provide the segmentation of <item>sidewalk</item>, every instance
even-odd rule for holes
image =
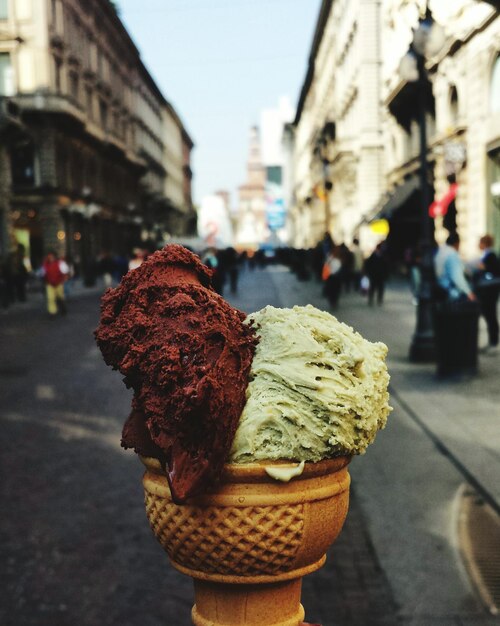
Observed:
[[[464,568],[458,534],[459,507],[464,487],[471,488],[498,509],[500,501],[500,447],[498,423],[500,402],[500,356],[480,356],[479,375],[461,381],[436,379],[435,364],[414,364],[409,362],[408,353],[415,323],[416,311],[405,283],[393,281],[388,287],[385,304],[381,307],[368,307],[366,299],[355,293],[343,296],[335,315],[372,341],[384,341],[389,347],[388,366],[391,377],[391,403],[394,408],[386,427],[364,456],[353,459],[350,468],[354,498],[360,506],[374,550],[396,603],[399,623],[406,626],[489,626],[500,623],[498,619],[490,615],[479,599]],[[269,268],[261,279],[249,272],[242,275],[241,296],[230,300],[246,312],[256,311],[272,299],[284,306],[311,304],[326,310],[330,308],[321,293],[321,285],[314,281],[299,282],[287,268],[277,266]],[[481,320],[481,342],[485,342],[485,329]]]

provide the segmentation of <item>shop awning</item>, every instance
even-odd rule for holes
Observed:
[[[365,216],[362,223],[371,223],[377,220],[390,219],[395,211],[405,204],[410,197],[419,189],[419,179],[417,175],[413,175],[397,187],[391,192],[383,196],[377,205],[373,210],[372,213]]]
[[[382,218],[389,219],[395,211],[405,204],[408,199],[419,189],[419,180],[417,176],[413,176],[396,188],[382,208],[380,216]]]
[[[450,185],[448,190],[439,200],[435,200],[429,207],[429,216],[433,218],[446,215],[451,202],[455,200],[458,188],[458,183],[454,183]]]

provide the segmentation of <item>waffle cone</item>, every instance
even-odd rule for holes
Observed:
[[[266,462],[242,465],[226,464],[220,484],[212,491],[180,505],[172,501],[166,476],[157,460],[142,457],[146,470],[143,480],[147,515],[155,536],[167,553],[174,567],[195,579],[196,604],[193,610],[193,623],[200,626],[221,625],[297,626],[303,620],[304,612],[300,604],[301,577],[323,566],[326,550],[339,534],[348,510],[350,476],[347,469],[349,456],[313,463],[306,463],[303,473],[286,484],[268,477],[265,467],[287,464]]]

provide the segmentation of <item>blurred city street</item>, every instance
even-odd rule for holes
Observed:
[[[392,413],[366,454],[350,460],[351,500],[343,532],[327,554],[326,566],[303,579],[302,598],[307,626],[500,626],[500,355],[498,309],[500,290],[500,0],[90,0],[0,0],[0,421],[1,425],[0,626],[190,626],[194,581],[174,569],[150,529],[144,508],[143,469],[139,456],[120,446],[123,425],[131,410],[132,392],[104,360],[117,366],[134,390],[134,414],[127,424],[125,442],[165,462],[174,500],[182,502],[219,479],[229,443],[245,458],[317,460],[364,449],[389,413],[384,348],[369,346],[351,333],[340,351],[335,331],[320,331],[315,319],[339,328],[327,315],[268,311],[262,317],[284,317],[285,326],[268,321],[274,337],[267,347],[265,323],[258,339],[221,300],[194,288],[199,306],[189,318],[189,293],[164,300],[163,287],[189,285],[198,269],[201,284],[210,281],[198,261],[177,273],[184,249],[147,259],[170,243],[190,249],[211,272],[212,288],[242,312],[310,304],[334,314],[370,341],[387,343]],[[225,541],[221,528],[232,529],[238,553],[255,561],[255,545],[267,555],[255,579],[260,585],[290,546],[295,564],[282,572],[299,594],[294,572],[310,571],[320,561],[305,562],[331,528],[309,501],[345,514],[346,472],[315,476],[337,462],[310,466],[290,488],[300,493],[301,520],[289,515],[291,501],[263,472],[265,500],[244,500],[259,479],[248,480],[231,506],[220,506],[239,521],[224,523],[204,510],[168,533],[191,559],[207,536]],[[197,586],[197,625],[241,620],[274,623],[270,603],[289,626],[281,599],[256,591],[258,610],[250,599],[247,568],[238,610],[231,594],[227,614],[210,584]],[[102,293],[145,262],[144,268],[124,282],[140,286],[138,314],[111,296],[95,343]],[[153,479],[148,517],[164,545],[171,517]],[[202,557],[204,573],[224,580],[229,554],[241,566],[232,544],[219,553],[211,544]],[[278,521],[267,521],[272,490],[280,499]],[[273,549],[240,520],[274,535]],[[311,527],[312,551],[299,543]],[[208,518],[217,520],[215,532],[203,532]],[[303,479],[310,471],[321,495]],[[239,436],[247,424],[259,437]],[[312,329],[303,341],[298,336],[309,323]],[[283,583],[281,598],[294,597]],[[202,613],[203,597],[214,614]]]
[[[148,527],[143,505],[142,466],[134,453],[120,449],[121,426],[129,411],[131,396],[122,383],[120,375],[106,367],[93,340],[101,289],[76,289],[68,302],[68,316],[49,321],[41,294],[31,294],[27,303],[15,305],[0,317],[0,384],[2,433],[0,551],[2,596],[0,624],[7,626],[116,626],[189,625],[193,598],[192,581],[174,570]],[[352,501],[344,531],[330,551],[324,568],[305,578],[302,598],[308,621],[328,626],[368,625],[455,626],[487,626],[500,623],[481,600],[462,560],[463,542],[458,531],[463,494],[469,494],[497,515],[500,505],[500,451],[498,427],[500,356],[481,355],[477,377],[439,381],[433,364],[411,364],[407,356],[415,321],[415,308],[405,282],[396,281],[390,284],[383,307],[368,307],[366,298],[357,293],[342,295],[336,315],[370,339],[388,343],[392,412],[387,426],[364,456],[351,461]],[[271,265],[265,269],[242,272],[238,294],[225,294],[232,304],[249,313],[268,304],[285,307],[310,303],[322,309],[329,309],[318,281],[300,281],[283,265]]]

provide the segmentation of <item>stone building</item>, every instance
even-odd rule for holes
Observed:
[[[184,231],[192,221],[193,209],[191,204],[189,154],[193,144],[174,110],[165,99],[141,60],[140,55],[109,0],[45,0],[38,2],[23,0],[4,0],[0,5],[0,94],[19,108],[25,134],[9,150],[11,177],[11,217],[15,236],[29,242],[31,261],[36,267],[47,249],[53,248],[71,257],[89,280],[96,259],[102,251],[125,254],[142,241],[153,239],[152,245],[173,229]]]
[[[500,244],[500,216],[496,204],[494,182],[500,180],[499,160],[500,132],[500,20],[498,11],[489,3],[470,0],[430,1],[428,5],[434,19],[443,29],[443,43],[440,50],[427,60],[428,92],[427,130],[429,177],[437,204],[445,204],[435,219],[435,234],[438,242],[443,240],[451,229],[457,229],[462,239],[461,251],[470,258],[478,254],[477,244],[480,236],[488,231],[495,234]],[[408,49],[412,36],[412,29],[428,7],[422,0],[403,4],[397,0],[385,0],[383,11],[384,44],[383,65],[384,139],[386,158],[387,202],[394,198],[388,214],[396,250],[414,244],[419,233],[421,218],[420,191],[416,174],[419,166],[418,117],[415,85],[401,78],[398,66]]]
[[[292,221],[296,222],[294,243],[300,247],[313,245],[322,238],[325,231],[330,231],[335,240],[349,242],[362,215],[375,204],[383,189],[383,148],[380,103],[381,78],[380,74],[381,58],[380,6],[379,0],[323,0],[311,48],[307,73],[300,96],[295,119],[294,148],[294,194],[295,198]]]
[[[165,223],[167,232],[177,236],[192,235],[196,232],[196,216],[193,206],[191,190],[192,173],[190,163],[190,155],[193,143],[185,129],[177,113],[171,104],[167,102],[163,108],[163,115],[164,161],[167,165],[167,169],[163,192],[168,213],[167,221]]]
[[[430,8],[434,19],[443,29],[443,44],[426,63],[427,85],[425,89],[428,173],[437,215],[434,222],[436,240],[443,241],[450,229],[456,228],[461,236],[463,253],[470,258],[477,254],[478,237],[486,232],[494,233],[498,247],[500,240],[500,16],[494,2],[471,0],[353,0],[323,0],[311,49],[308,72],[301,92],[293,131],[287,128],[287,141],[293,143],[293,243],[298,246],[313,245],[327,228],[338,241],[360,236],[373,245],[374,237],[368,225],[378,218],[387,218],[390,227],[388,244],[394,259],[402,259],[406,248],[416,245],[420,236],[422,219],[422,202],[418,172],[420,163],[419,152],[418,96],[416,83],[402,77],[400,65],[408,50],[420,17]]]

